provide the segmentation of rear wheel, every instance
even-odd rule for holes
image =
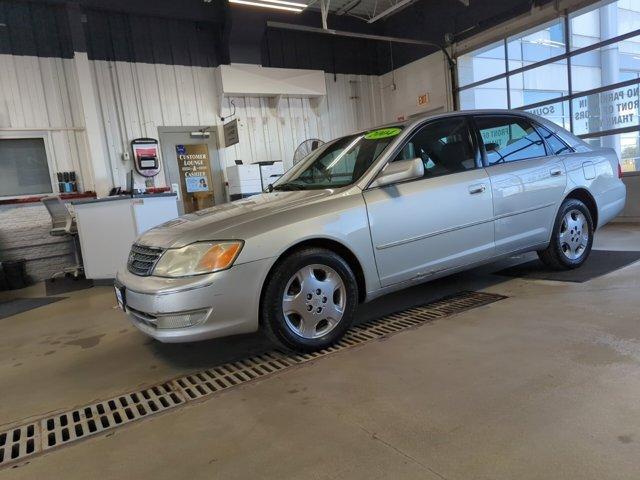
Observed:
[[[563,202],[557,216],[549,246],[544,250],[538,252],[539,258],[548,266],[557,270],[577,268],[585,262],[590,253],[593,240],[593,221],[589,210],[584,203],[576,199],[568,199]]]
[[[289,349],[301,351],[312,351],[328,347],[342,337],[351,324],[356,309],[358,296],[357,283],[354,274],[346,261],[334,252],[319,248],[307,248],[291,254],[278,264],[266,284],[261,310],[264,329],[271,339]]]

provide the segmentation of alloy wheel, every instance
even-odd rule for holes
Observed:
[[[313,339],[321,337],[332,331],[340,322],[343,317],[347,294],[345,285],[339,274],[333,269],[325,265],[313,264],[304,267],[297,271],[288,281],[284,291],[282,306],[285,321],[290,330],[300,337],[307,339]]]
[[[589,228],[587,220],[585,216],[580,210],[573,209],[566,213],[563,218],[559,234],[559,241],[561,250],[566,257],[571,260],[575,260],[581,257],[587,248],[589,241]]]

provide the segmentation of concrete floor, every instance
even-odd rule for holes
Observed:
[[[359,319],[370,318],[469,287],[507,295],[508,299],[344,352],[220,394],[209,399],[34,458],[16,468],[0,470],[0,478],[204,478],[328,479],[332,478],[513,479],[543,478],[638,479],[640,472],[640,262],[583,284],[513,279],[490,274],[502,266],[493,265],[391,295],[361,308]],[[115,307],[111,288],[101,287],[68,294],[65,300],[0,321],[0,426],[91,402],[270,348],[259,334],[189,345],[164,345],[148,340],[127,324]],[[640,250],[640,226],[616,224],[603,229],[596,237],[596,248]],[[41,285],[17,293],[22,296],[42,296]]]

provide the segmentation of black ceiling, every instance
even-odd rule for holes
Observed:
[[[69,56],[65,10],[70,6],[84,12],[84,30],[90,58],[99,59],[205,65],[209,66],[224,63],[260,63],[266,66],[297,68],[316,68],[338,73],[380,74],[424,56],[437,49],[420,46],[394,44],[392,62],[390,44],[383,42],[271,29],[266,28],[267,20],[321,27],[320,12],[310,10],[297,15],[241,6],[231,6],[224,0],[213,0],[209,3],[199,0],[50,0],[30,1],[0,0],[0,53],[7,53],[48,56]],[[350,16],[329,15],[329,28],[348,31],[426,40],[443,45],[446,33],[462,39],[529,11],[533,5],[548,3],[554,0],[471,0],[468,7],[458,0],[420,0],[396,14],[372,25]]]

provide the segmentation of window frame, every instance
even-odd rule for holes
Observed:
[[[546,151],[548,156],[569,155],[567,154],[575,153],[575,149],[569,145],[561,138],[557,134],[547,127],[537,122],[530,119],[531,122],[534,128],[538,133],[544,142]],[[559,154],[553,153],[550,145],[545,134],[544,134],[546,130],[549,134],[561,143],[567,149],[565,153],[561,153]]]
[[[385,165],[394,161],[397,156],[418,132],[432,124],[441,121],[446,121],[454,119],[461,119],[466,125],[474,155],[474,167],[463,172],[446,173],[435,177],[428,177],[424,176],[420,178],[402,181],[376,188],[382,188],[398,184],[435,179],[447,176],[454,175],[483,168],[481,155],[478,140],[476,137],[473,123],[471,122],[472,116],[467,114],[454,114],[426,120],[416,125],[412,129],[408,131],[406,138],[389,154],[389,158]]]
[[[640,86],[640,74],[636,77],[600,87],[578,92],[574,91],[572,83],[572,59],[580,55],[598,50],[610,45],[619,44],[640,35],[640,29],[633,30],[578,48],[574,48],[571,43],[573,31],[571,24],[572,19],[590,11],[598,9],[613,2],[613,0],[597,2],[587,7],[565,10],[557,13],[556,18],[550,18],[537,25],[506,33],[492,37],[480,43],[465,42],[463,48],[456,52],[455,59],[481,49],[489,45],[502,43],[505,49],[506,69],[504,73],[463,85],[456,85],[453,94],[457,96],[458,102],[461,103],[461,93],[496,81],[505,80],[507,88],[507,108],[512,109],[510,85],[509,78],[530,70],[561,61],[566,59],[566,65],[568,84],[568,94],[551,99],[519,106],[516,110],[525,111],[558,103],[568,102],[568,131],[574,133],[574,127],[573,100],[580,97],[598,94],[604,91],[620,89],[633,86]],[[564,22],[564,52],[555,56],[514,69],[509,69],[508,45],[510,40],[527,34],[526,32],[543,28],[559,20]],[[580,139],[599,138],[632,132],[640,133],[640,124],[629,127],[616,128],[576,135]],[[633,172],[623,172],[623,177],[630,176],[640,176],[640,170]],[[564,128],[565,119],[560,126]]]
[[[0,142],[3,140],[17,140],[42,139],[44,144],[46,161],[50,179],[51,187],[51,192],[45,193],[36,193],[20,195],[0,195],[0,200],[10,200],[14,199],[18,200],[28,198],[49,196],[58,194],[58,183],[55,170],[55,163],[53,160],[53,147],[50,134],[46,131],[36,130],[28,131],[0,131]]]
[[[475,157],[475,164],[474,168],[466,171],[478,170],[483,167],[481,154],[479,149],[480,145],[477,140],[476,135],[472,121],[472,115],[467,113],[455,113],[444,116],[440,116],[436,118],[430,118],[423,121],[408,128],[405,133],[406,137],[391,151],[386,154],[387,158],[377,171],[367,182],[362,191],[371,190],[390,187],[394,185],[434,179],[450,175],[464,173],[466,172],[457,172],[430,178],[424,177],[414,179],[399,181],[388,185],[371,187],[371,185],[389,163],[391,163],[411,139],[415,133],[429,124],[441,120],[445,120],[455,118],[462,118],[466,121]]]
[[[545,140],[543,135],[541,135],[534,121],[523,115],[504,114],[496,113],[497,114],[490,113],[485,114],[474,114],[474,125],[476,129],[478,139],[481,143],[481,147],[482,161],[484,168],[489,168],[498,166],[511,164],[548,157],[549,156],[549,148]],[[497,118],[513,119],[530,123],[535,132],[539,135],[542,141],[542,145],[545,151],[544,155],[512,160],[504,163],[496,164],[491,164],[489,163],[484,141],[479,128],[475,120],[482,117]]]

